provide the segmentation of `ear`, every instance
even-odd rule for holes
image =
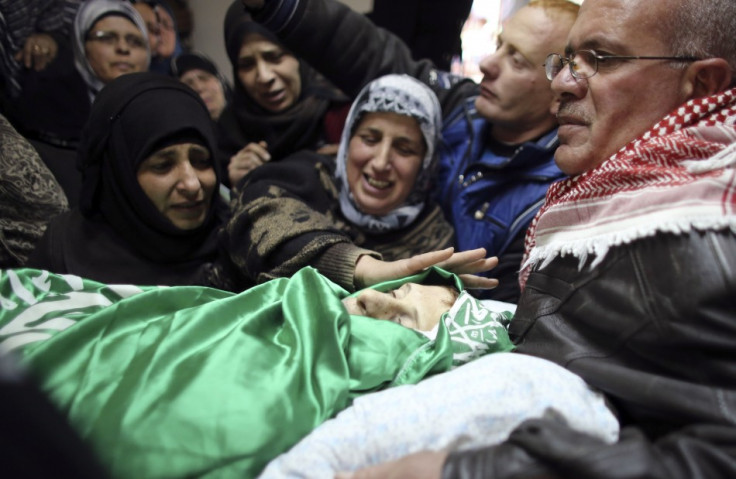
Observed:
[[[727,61],[721,58],[710,58],[693,62],[689,67],[686,73],[684,84],[685,93],[688,99],[706,97],[725,90],[729,88],[733,77],[733,73]]]

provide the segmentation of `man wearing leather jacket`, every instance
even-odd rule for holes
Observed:
[[[522,424],[501,444],[473,451],[424,452],[341,477],[370,478],[729,478],[736,477],[736,353],[736,127],[736,45],[731,37],[736,29],[736,2],[728,0],[585,0],[563,51],[547,56],[544,69],[561,101],[557,112],[560,142],[555,161],[571,177],[552,186],[528,233],[524,267],[520,276],[523,292],[510,331],[521,353],[550,359],[574,372],[605,393],[620,419],[622,431],[616,444],[605,444],[551,420],[532,420]]]

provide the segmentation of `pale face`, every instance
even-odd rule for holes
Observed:
[[[600,64],[596,76],[581,80],[572,77],[568,67],[564,68],[552,81],[552,89],[562,97],[558,115],[560,145],[555,154],[555,160],[561,170],[570,175],[576,175],[596,167],[628,143],[644,133],[663,117],[686,100],[689,94],[683,86],[686,68],[673,68],[665,61],[610,60]],[[647,56],[671,56],[669,48],[657,34],[658,27],[667,5],[665,0],[585,0],[569,38],[569,50],[591,49],[601,54]]]
[[[343,303],[350,314],[366,316],[381,320],[389,320],[415,330],[430,331],[437,325],[442,315],[451,308],[457,296],[456,292],[453,288],[445,286],[431,286],[412,283],[406,283],[399,288],[384,293],[370,289],[363,290],[356,296],[343,299]]]
[[[259,105],[270,112],[277,113],[285,110],[292,106],[298,99],[301,93],[301,79],[299,71],[299,62],[289,51],[258,34],[248,34],[244,39],[238,57],[237,77],[251,98]]]
[[[188,230],[201,226],[205,221],[216,185],[216,177],[212,164],[211,156],[208,150],[200,145],[189,143],[182,143],[167,147],[157,151],[142,162],[138,169],[137,176],[140,186],[159,212],[167,218],[179,229]]]
[[[524,7],[506,21],[498,41],[498,50],[480,61],[480,69],[484,75],[480,85],[480,94],[475,103],[478,112],[494,124],[491,133],[497,140],[515,144],[535,138],[554,127],[556,122],[550,110],[554,97],[542,66],[548,54],[564,46],[567,35],[574,19],[573,15],[556,15],[550,18],[544,9],[536,7]]]
[[[393,113],[379,112],[381,113],[368,113],[363,116],[350,141],[347,154],[346,177],[355,201],[362,212],[377,216],[384,216],[404,203],[412,190],[421,167],[426,148],[418,123],[414,118]]]
[[[115,15],[105,17],[95,23],[91,29],[85,44],[85,53],[89,63],[96,76],[105,84],[124,74],[143,71],[147,69],[148,60],[145,40],[141,31],[129,20],[120,16]],[[102,37],[96,35],[99,31],[109,35]]]
[[[211,116],[215,121],[219,117],[225,106],[226,102],[223,86],[219,79],[214,75],[204,70],[198,69],[192,69],[183,74],[180,79],[183,83],[187,85],[197,92],[205,103]]]

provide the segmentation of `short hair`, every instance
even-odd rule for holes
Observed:
[[[552,16],[556,14],[569,15],[573,20],[576,19],[580,8],[580,5],[569,0],[530,0],[527,6],[541,8],[543,9]]]
[[[666,6],[673,13],[663,18],[666,38],[666,42],[672,46],[672,54],[676,56],[692,56],[700,58],[721,58],[727,61],[734,75],[731,86],[736,86],[736,42],[733,37],[736,33],[736,0],[679,0],[676,4]]]

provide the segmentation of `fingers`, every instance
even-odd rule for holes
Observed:
[[[479,273],[491,270],[497,266],[498,260],[496,257],[486,258],[486,250],[483,248],[482,248],[455,253],[448,259],[437,264],[437,266],[457,274],[472,273]]]
[[[267,149],[267,144],[265,141],[261,141],[257,143],[251,143],[245,146],[245,150],[259,158],[263,162],[267,162],[271,160],[271,156]]]
[[[401,269],[404,276],[406,276],[418,273],[427,268],[434,265],[438,265],[448,260],[453,256],[454,248],[450,247],[443,250],[434,251],[417,255],[403,260],[395,261]]]
[[[23,48],[15,55],[15,59],[27,68],[32,68],[37,71],[43,70],[55,57],[58,49],[55,40],[50,36],[46,34],[32,34],[26,41]]]
[[[316,150],[317,153],[324,155],[333,155],[331,156],[337,155],[337,154],[339,150],[339,144],[326,144]]]
[[[267,149],[267,144],[264,140],[258,143],[250,143],[233,156],[232,156],[228,165],[228,176],[231,185],[234,185],[247,174],[254,169],[262,165],[266,162],[270,161],[271,156]]]
[[[499,283],[497,279],[480,276],[469,274],[460,274],[459,276],[463,283],[466,289],[493,289],[497,287]]]

